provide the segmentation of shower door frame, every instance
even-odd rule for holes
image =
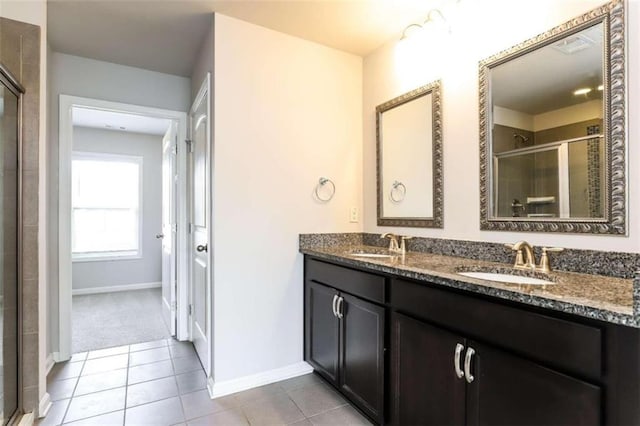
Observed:
[[[16,410],[9,418],[9,424],[16,421],[23,413],[23,338],[22,334],[23,328],[22,290],[23,284],[22,258],[23,216],[23,166],[22,162],[23,158],[22,148],[23,128],[23,96],[25,89],[7,68],[0,63],[0,83],[4,86],[18,98],[17,135],[17,207],[16,211],[17,217],[17,228],[16,232],[17,244],[17,270],[16,278],[17,290],[17,377],[17,399]]]

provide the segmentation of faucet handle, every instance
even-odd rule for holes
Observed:
[[[400,252],[404,255],[406,252],[406,241],[411,239],[414,237],[410,236],[400,236],[401,241],[400,246]]]
[[[551,272],[551,268],[549,258],[547,252],[561,252],[565,250],[563,248],[549,247],[542,247],[542,255],[540,261],[540,265],[536,269],[542,272],[547,273]]]
[[[521,248],[516,248],[516,244],[504,244],[505,247],[513,251],[516,251],[516,256],[514,264],[514,267],[521,267],[525,265],[523,252]]]
[[[565,250],[564,248],[554,247],[542,247],[543,254],[549,252],[561,252]]]

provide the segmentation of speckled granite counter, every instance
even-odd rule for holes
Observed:
[[[512,267],[504,264],[436,254],[409,252],[404,256],[396,256],[389,258],[365,258],[353,256],[360,251],[371,253],[386,252],[384,248],[351,244],[355,241],[342,241],[343,245],[322,245],[314,246],[306,244],[299,249],[302,253],[342,264],[412,279],[421,280],[440,285],[559,311],[608,322],[640,328],[640,289],[639,280],[624,279],[605,276],[556,271],[549,274],[531,273],[527,271],[514,271]],[[462,271],[507,272],[551,280],[556,284],[540,286],[501,283],[465,277],[457,273]]]

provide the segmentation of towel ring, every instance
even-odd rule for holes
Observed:
[[[398,181],[394,181],[392,185],[392,187],[390,191],[390,198],[393,202],[397,203],[401,202],[405,199],[406,195],[406,187],[403,183]],[[396,192],[397,192],[401,195],[399,196],[395,196]]]
[[[332,180],[321,176],[315,188],[315,194],[318,200],[322,201],[323,202],[327,202],[331,200],[335,194],[336,187]],[[320,189],[326,185],[326,184],[330,184],[331,186],[331,190],[330,195],[327,196],[329,197],[324,198],[320,196],[319,191]]]

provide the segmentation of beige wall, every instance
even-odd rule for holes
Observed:
[[[363,82],[364,186],[364,231],[378,233],[390,231],[405,234],[441,238],[451,238],[477,241],[510,242],[525,239],[535,245],[554,245],[575,248],[640,252],[640,233],[637,213],[640,209],[640,186],[628,185],[629,212],[628,223],[629,236],[621,237],[479,231],[479,164],[478,61],[551,28],[603,3],[599,1],[558,0],[514,1],[486,0],[481,2],[459,2],[459,13],[452,17],[453,26],[451,37],[444,36],[421,47],[415,54],[418,59],[422,55],[432,55],[430,61],[416,61],[410,73],[396,67],[395,41],[391,41],[365,58]],[[375,106],[412,89],[442,77],[444,172],[444,230],[380,227],[376,226],[375,133]],[[628,116],[629,182],[637,182],[640,178],[640,168],[636,160],[640,152],[640,122],[630,119],[639,115],[638,104],[640,97],[640,56],[631,54],[628,58]],[[640,48],[640,1],[630,1],[628,5],[628,52],[638,52]]]
[[[362,185],[362,134],[361,130],[362,74],[362,58],[221,15],[215,16],[214,144],[214,330],[214,379],[221,382],[300,363],[303,357],[302,255],[298,253],[298,234],[309,232],[359,232],[362,224],[349,222],[349,207],[361,207]],[[311,196],[320,176],[331,178],[337,187],[334,198],[329,203],[319,203]]]

